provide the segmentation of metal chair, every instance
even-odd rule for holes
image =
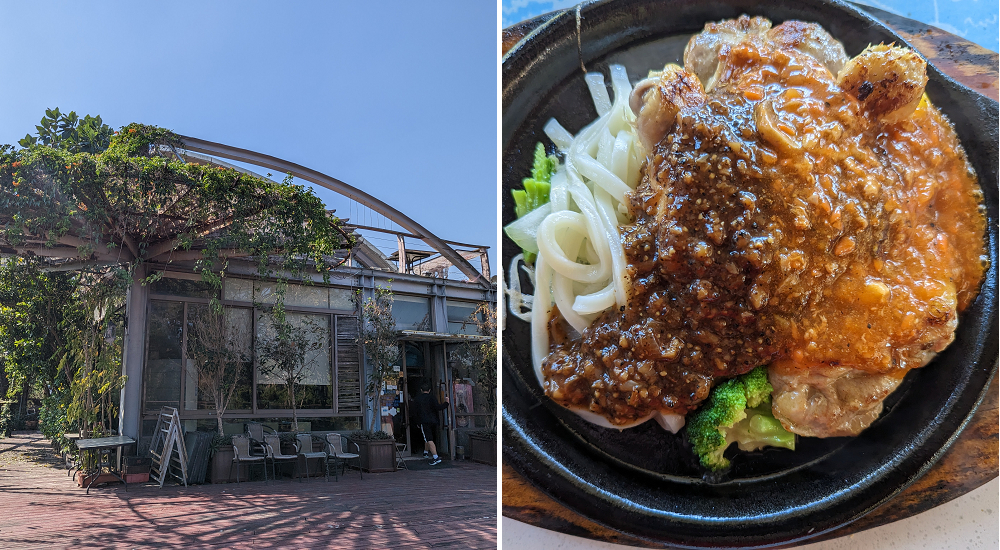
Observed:
[[[79,470],[82,462],[82,458],[79,452],[76,448],[76,440],[81,439],[81,434],[77,433],[67,433],[63,436],[70,441],[69,449],[63,453],[64,460],[67,468],[67,476],[72,478],[72,473],[74,469]]]
[[[396,456],[396,467],[398,470],[401,466],[403,469],[408,470],[408,467],[404,458],[402,454],[402,451],[406,450],[407,444],[405,443],[395,442]]]
[[[323,451],[314,451],[313,446],[313,436],[310,434],[296,434],[296,448],[298,457],[305,459],[305,470],[307,478],[309,473],[308,466],[308,459],[323,459],[325,468],[324,471],[327,482],[329,478],[328,470],[329,470],[327,453]],[[299,479],[301,483],[302,478],[300,474]]]
[[[264,439],[264,435],[276,435],[277,432],[274,429],[257,422],[249,422],[244,424],[245,432],[251,441],[251,454],[258,454],[262,456],[266,455]]]
[[[363,477],[360,458],[360,454],[356,453],[348,453],[343,451],[342,438],[341,434],[335,433],[330,433],[326,435],[327,447],[327,452],[334,460],[335,468],[337,464],[341,464],[341,476],[345,473],[346,469],[349,465],[349,460],[358,459],[358,468],[359,474],[363,480]],[[357,449],[360,453],[360,448],[356,443],[352,443]]]
[[[293,462],[295,466],[295,475],[299,476],[298,459],[298,455],[284,455],[281,450],[280,440],[277,435],[269,434],[263,436],[266,453],[266,458],[271,461],[272,469],[272,480],[277,480],[276,476],[275,463],[278,461]]]
[[[244,435],[237,435],[232,438],[234,453],[234,457],[231,464],[230,477],[232,476],[232,469],[234,465],[237,466],[237,483],[239,483],[239,464],[246,463],[250,466],[258,463],[262,465],[264,473],[264,481],[267,482],[266,469],[266,458],[263,456],[253,456],[250,452],[250,438]],[[252,474],[252,470],[248,470],[248,478]]]

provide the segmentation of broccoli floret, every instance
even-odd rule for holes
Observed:
[[[713,388],[705,406],[691,415],[687,424],[688,439],[701,464],[709,470],[718,471],[728,468],[731,463],[722,455],[731,443],[737,442],[741,450],[754,450],[767,446],[779,446],[794,450],[794,434],[787,432],[771,413],[770,395],[773,389],[768,380],[766,366],[761,366],[748,373],[726,381]]]
[[[531,177],[522,179],[524,190],[511,190],[515,203],[515,213],[518,218],[522,217],[529,212],[549,201],[549,194],[551,177],[558,165],[558,161],[555,156],[546,156],[543,144],[539,142],[536,146]]]
[[[518,219],[549,201],[551,175],[556,171],[558,160],[555,156],[546,155],[543,144],[539,142],[535,148],[532,172],[532,177],[522,179],[523,189],[510,191],[515,202],[515,213]],[[526,263],[533,263],[534,255],[533,251],[523,250]]]
[[[734,425],[726,436],[729,442],[735,441],[740,449],[744,451],[752,451],[760,449],[766,446],[779,447],[795,450],[795,438],[794,434],[785,430],[781,423],[773,416],[770,396],[757,407],[747,410],[747,417]]]
[[[773,388],[769,382],[766,366],[761,366],[737,378],[744,384],[747,404],[747,408],[755,408],[765,401],[769,401]]]

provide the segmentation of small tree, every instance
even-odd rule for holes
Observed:
[[[232,308],[227,308],[221,311],[208,307],[201,307],[194,310],[191,320],[192,337],[188,337],[188,356],[194,364],[198,376],[197,385],[200,392],[210,397],[215,408],[219,435],[224,435],[223,424],[223,416],[231,403],[246,375],[245,364],[250,361],[251,336],[249,327],[244,324],[232,321]]]
[[[383,389],[388,381],[398,378],[400,374],[393,369],[400,356],[395,327],[396,323],[392,314],[393,294],[388,288],[378,287],[374,291],[374,297],[362,301],[362,325],[360,337],[367,358],[372,367],[371,375],[368,379],[365,389],[366,394],[374,407],[370,429],[374,432],[382,427],[375,420],[380,419],[381,397]]]
[[[275,377],[286,386],[293,417],[293,429],[298,432],[295,386],[302,381],[312,363],[311,354],[324,346],[322,335],[323,328],[307,318],[302,320],[301,326],[295,326],[282,314],[272,316],[272,328],[274,332],[273,337],[261,339],[259,344],[260,372],[265,375]]]
[[[467,366],[470,375],[475,377],[476,384],[481,392],[485,410],[489,415],[487,419],[487,429],[494,432],[496,428],[497,400],[497,366],[496,311],[492,304],[486,303],[481,303],[465,323],[474,323],[477,327],[480,335],[489,336],[489,340],[464,343],[460,349],[458,359]]]

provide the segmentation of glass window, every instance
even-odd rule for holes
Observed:
[[[224,282],[224,299],[227,300],[247,302],[252,302],[253,298],[253,280],[228,278]]]
[[[254,301],[261,304],[276,304],[277,298],[276,283],[270,282],[258,282],[260,281],[254,283]]]
[[[224,401],[228,399],[227,410],[246,410],[251,408],[250,398],[252,355],[251,309],[247,308],[225,308],[221,319],[211,312],[207,305],[191,303],[188,307],[187,364],[185,386],[185,410],[213,410],[217,409],[215,390],[221,386],[224,391],[217,396]],[[232,388],[232,394],[228,395],[227,388]],[[231,386],[235,377],[235,386]]]
[[[182,347],[184,302],[175,302],[151,301],[148,322],[148,340],[146,364],[144,371],[145,383],[144,408],[148,411],[158,411],[162,406],[178,407],[180,402]]]
[[[212,285],[206,282],[199,280],[180,279],[168,277],[164,277],[152,283],[150,289],[151,294],[157,294],[199,298],[211,298],[216,296],[216,292]]]
[[[454,334],[463,334],[474,335],[479,334],[479,329],[476,317],[476,311],[480,304],[476,302],[465,302],[446,300],[449,333]]]
[[[430,298],[397,294],[394,295],[392,311],[396,324],[397,330],[408,330],[431,331],[432,327],[430,319]]]
[[[330,337],[330,315],[317,314],[287,313],[286,318],[292,328],[287,341],[277,345],[277,331],[269,314],[258,311],[257,332],[258,371],[257,397],[259,409],[290,409],[294,394],[296,409],[331,409],[333,404],[332,393],[332,371]],[[288,381],[292,381],[291,389]]]
[[[340,288],[329,288],[329,307],[332,309],[339,310],[354,311],[355,309],[354,293],[350,289]]]
[[[325,287],[320,287],[305,285],[297,285],[289,284],[286,289],[284,302],[286,306],[295,306],[317,308],[321,308],[325,309],[329,307],[329,290]]]

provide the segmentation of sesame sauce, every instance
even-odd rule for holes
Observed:
[[[896,124],[881,124],[866,117],[855,98],[841,91],[827,69],[807,55],[747,42],[728,50],[723,73],[703,104],[682,108],[671,130],[648,156],[643,180],[630,199],[634,223],[621,227],[631,286],[627,307],[605,313],[576,340],[566,339],[557,313],[550,324],[551,350],[543,365],[546,393],[559,403],[604,415],[614,424],[625,424],[655,411],[685,414],[698,406],[716,382],[769,363],[784,369],[803,369],[815,365],[849,365],[862,371],[903,375],[910,369],[922,366],[953,340],[958,314],[976,297],[985,265],[982,193],[949,121],[925,99],[912,116]]]

